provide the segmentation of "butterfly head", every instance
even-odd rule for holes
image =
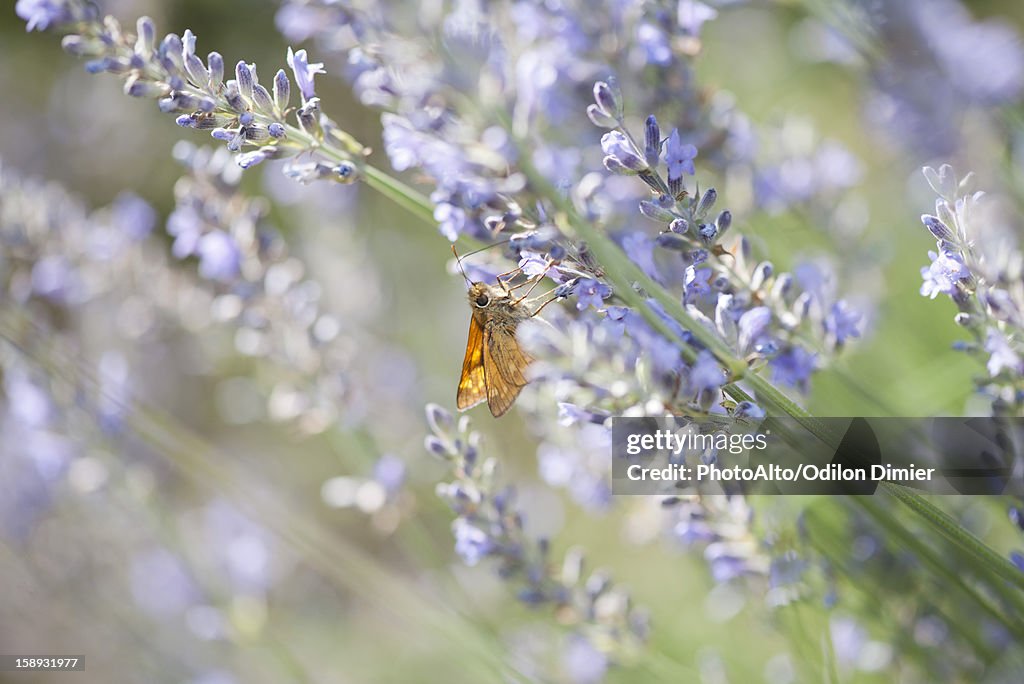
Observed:
[[[504,291],[499,288],[480,282],[475,282],[470,285],[468,292],[468,298],[471,306],[476,309],[487,309],[495,300],[506,296]]]

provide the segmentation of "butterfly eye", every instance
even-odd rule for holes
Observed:
[[[483,308],[487,306],[490,302],[490,298],[488,294],[481,294],[475,298],[475,302],[478,307]]]

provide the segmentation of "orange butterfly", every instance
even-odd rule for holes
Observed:
[[[468,293],[472,314],[464,361],[457,394],[457,406],[459,410],[466,410],[486,400],[493,417],[500,417],[509,409],[527,382],[524,371],[533,359],[520,348],[516,335],[518,324],[534,315],[524,303],[525,297],[513,299],[511,290],[501,286],[477,282],[471,284]]]

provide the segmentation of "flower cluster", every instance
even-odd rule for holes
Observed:
[[[282,68],[277,71],[269,85],[260,84],[255,65],[240,61],[234,67],[234,78],[225,81],[225,63],[219,52],[210,52],[205,62],[196,54],[197,37],[188,29],[181,35],[170,33],[158,42],[155,24],[148,16],[138,19],[135,35],[125,31],[116,19],[108,15],[100,19],[88,4],[79,0],[33,3],[22,0],[18,7],[19,15],[26,19],[29,30],[57,25],[76,31],[65,36],[62,43],[68,53],[89,59],[85,69],[91,73],[111,72],[124,80],[124,93],[130,96],[157,100],[161,112],[177,115],[176,122],[182,127],[207,131],[237,154],[236,162],[245,169],[269,159],[285,158],[327,147],[332,158],[289,164],[285,173],[303,182],[326,178],[349,184],[358,178],[358,164],[366,151],[320,110],[320,101],[315,92],[314,77],[324,72],[322,63],[310,63],[305,50],[287,51],[287,61],[299,94],[297,98],[292,95],[292,80]]]
[[[456,421],[449,412],[437,405],[427,405],[426,413],[431,432],[425,439],[426,450],[449,463],[454,476],[454,481],[438,484],[437,492],[451,507],[456,516],[452,524],[456,552],[468,566],[487,560],[497,563],[499,576],[517,586],[518,599],[531,606],[550,605],[559,615],[559,622],[572,627],[575,637],[568,640],[574,649],[577,637],[586,639],[595,653],[612,662],[629,659],[646,639],[648,626],[645,612],[633,606],[627,593],[600,570],[584,573],[584,554],[578,549],[568,550],[559,566],[552,557],[551,540],[531,539],[524,531],[524,516],[528,514],[516,505],[514,488],[501,483],[497,460],[483,456],[480,434],[472,430],[467,416]]]
[[[771,262],[751,260],[750,244],[741,237],[726,248],[723,241],[734,220],[728,209],[711,215],[719,197],[713,187],[691,197],[684,186],[685,175],[694,173],[693,158],[698,154],[695,146],[682,143],[677,128],[664,140],[658,121],[653,115],[646,120],[643,146],[636,142],[621,122],[621,107],[605,82],[595,85],[595,103],[590,111],[591,119],[611,130],[602,137],[605,167],[617,175],[637,175],[651,191],[650,199],[640,201],[641,214],[663,226],[656,239],[634,232],[622,239],[623,250],[655,282],[681,284],[681,299],[691,317],[716,333],[734,352],[755,368],[767,362],[775,382],[804,389],[818,362],[818,352],[840,347],[850,338],[860,336],[862,315],[844,300],[836,298],[835,285],[828,270],[812,263],[799,265],[793,273],[777,273]],[[722,386],[722,375],[697,372],[696,377],[707,376],[713,384],[705,383],[701,390]],[[663,161],[667,170],[664,178],[657,169]]]
[[[1001,221],[997,204],[987,203],[983,192],[973,190],[973,173],[958,180],[951,165],[943,165],[937,170],[925,166],[924,175],[937,196],[934,214],[923,214],[920,221],[936,241],[936,249],[928,253],[930,264],[921,268],[922,284],[919,293],[932,299],[941,294],[949,297],[957,306],[956,322],[971,334],[972,340],[958,345],[960,349],[984,361],[989,377],[979,382],[979,389],[991,398],[996,415],[1019,415],[1024,405],[1024,387],[1020,384],[1024,370],[1024,317],[1024,291],[1020,283],[1024,266],[1013,232]]]
[[[157,218],[153,209],[137,196],[122,195],[108,207],[90,212],[80,201],[55,184],[36,182],[6,168],[0,169],[0,246],[4,255],[0,279],[0,378],[0,449],[4,479],[13,487],[0,506],[0,528],[8,538],[27,543],[33,530],[48,518],[76,516],[74,528],[84,536],[97,519],[107,525],[127,562],[125,579],[140,610],[159,619],[195,610],[206,616],[200,640],[222,639],[228,630],[228,618],[211,605],[217,594],[244,596],[259,603],[288,556],[273,545],[265,529],[245,518],[224,501],[210,502],[207,521],[216,553],[204,555],[208,564],[226,583],[218,587],[206,586],[184,570],[184,559],[166,548],[137,539],[140,530],[111,530],[110,520],[139,519],[124,515],[124,501],[147,498],[158,484],[173,490],[174,478],[149,462],[150,448],[131,427],[139,412],[166,378],[150,369],[154,364],[146,351],[171,332],[202,324],[193,308],[202,301],[202,291],[172,269],[151,231]],[[125,283],[147,283],[126,296]],[[74,513],[84,505],[96,518]]]
[[[671,102],[665,114],[679,120],[681,130],[701,145],[708,160],[720,167],[749,154],[749,126],[726,93],[712,94],[696,88],[691,61],[701,50],[700,28],[718,13],[703,3],[687,0],[671,10],[656,3],[623,4],[602,12],[589,12],[587,3],[573,2],[552,6],[513,2],[507,11],[490,11],[473,0],[455,3],[444,11],[421,16],[420,33],[436,32],[439,42],[412,37],[394,18],[402,13],[384,3],[355,2],[342,4],[320,0],[288,0],[278,14],[278,26],[290,40],[317,39],[321,52],[345,66],[344,72],[363,103],[388,111],[382,116],[385,148],[396,171],[417,170],[433,181],[434,216],[443,234],[452,241],[461,234],[484,239],[501,230],[532,228],[545,218],[537,204],[544,192],[522,172],[532,166],[543,180],[563,190],[574,183],[586,169],[585,148],[590,134],[580,113],[595,79],[607,73],[621,73],[623,82],[656,84],[656,88],[638,90],[634,98],[648,108]],[[630,36],[630,49],[611,55],[606,47],[624,33]]]
[[[249,358],[266,360],[283,370],[280,377],[270,378],[266,411],[272,420],[295,422],[306,432],[318,433],[335,424],[350,398],[349,355],[345,350],[351,343],[336,312],[325,312],[321,306],[322,286],[310,277],[303,262],[291,255],[281,235],[266,220],[267,204],[262,198],[250,198],[240,191],[241,172],[224,148],[213,150],[179,142],[174,155],[187,171],[175,185],[176,206],[167,219],[167,233],[174,238],[171,253],[179,259],[196,258],[199,277],[209,282],[212,298],[208,309],[211,319],[233,330],[233,350]],[[372,281],[372,274],[363,267],[365,280]],[[353,268],[357,268],[355,254],[350,253]]]

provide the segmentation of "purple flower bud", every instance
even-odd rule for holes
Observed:
[[[254,119],[253,113],[246,112],[241,114],[239,118],[239,123],[243,126],[248,126],[252,124]]]
[[[102,55],[105,50],[105,45],[99,40],[91,39],[87,39],[77,35],[69,35],[62,38],[62,48],[71,55],[81,57]]]
[[[266,114],[273,114],[274,110],[274,104],[270,94],[265,87],[257,83],[253,87],[253,100],[257,109]]]
[[[674,218],[669,225],[669,230],[674,233],[681,235],[686,234],[689,230],[689,224],[687,220],[683,218]]]
[[[274,101],[280,112],[284,112],[287,109],[290,98],[290,82],[284,69],[279,69],[275,76],[273,84],[273,89]]]
[[[135,46],[135,52],[140,55],[148,57],[155,51],[155,25],[153,21],[150,17],[144,16],[137,19],[137,38]]]
[[[617,121],[621,119],[621,104],[612,89],[607,82],[599,81],[594,84],[593,92],[595,101],[601,112]]]
[[[448,435],[454,430],[455,426],[454,418],[451,413],[436,403],[429,403],[425,408],[427,421],[432,431],[438,435]]]
[[[921,221],[933,236],[939,240],[952,241],[954,237],[953,233],[946,224],[941,221],[935,216],[924,214],[921,217]]]
[[[346,183],[351,183],[358,179],[357,169],[353,163],[344,160],[332,168],[333,173],[340,182]]]
[[[241,154],[236,157],[236,163],[240,168],[247,169],[257,165],[268,159],[273,158],[277,152],[277,148],[272,146],[267,146],[256,150]]]
[[[449,450],[443,441],[434,435],[427,435],[424,440],[425,449],[432,454],[439,457],[445,458],[450,455]]]
[[[165,84],[144,79],[134,74],[126,80],[124,87],[125,94],[134,97],[143,97],[153,99],[167,96],[171,91],[169,87]]]
[[[616,158],[612,156],[604,156],[603,163],[604,167],[609,171],[617,175],[635,175],[639,172],[629,169]]]
[[[668,223],[672,221],[676,218],[672,212],[662,208],[654,202],[646,200],[641,200],[639,204],[639,209],[644,216],[663,223]]]
[[[224,74],[224,64],[223,57],[217,52],[211,52],[208,56],[207,63],[210,76],[209,81],[209,87],[215,88],[222,83]]]
[[[557,286],[554,291],[554,295],[556,299],[564,299],[571,296],[580,279],[573,279],[566,283]]]
[[[733,411],[733,417],[738,419],[759,420],[763,419],[766,415],[763,409],[749,401],[742,401],[736,405]]]
[[[781,273],[776,279],[771,292],[771,297],[777,301],[783,301],[792,289],[794,280],[792,275],[788,273]]]
[[[566,257],[566,249],[561,245],[556,244],[552,246],[549,250],[548,254],[551,259],[556,261],[560,261]]]
[[[224,93],[225,98],[234,111],[241,113],[247,111],[246,104],[239,91],[236,83],[230,80]]]
[[[656,167],[660,158],[661,144],[661,137],[660,128],[655,115],[650,115],[647,119],[645,125],[645,155],[648,166]]]
[[[666,232],[658,235],[655,241],[657,245],[664,248],[682,252],[686,250],[690,247],[690,242],[682,236],[673,232]]]
[[[193,128],[195,127],[195,121],[194,117],[190,114],[186,114],[177,117],[175,121],[177,125],[182,127]]]
[[[765,261],[760,263],[755,267],[754,272],[751,278],[751,282],[750,286],[753,291],[758,291],[763,287],[768,278],[770,278],[773,273],[773,266],[771,262]]]
[[[303,103],[302,107],[299,108],[297,114],[301,127],[308,133],[314,133],[317,129],[317,115],[319,111],[319,98],[313,97]]]
[[[606,155],[614,158],[624,166],[634,171],[640,171],[648,169],[647,164],[627,137],[619,131],[611,131],[602,136],[601,142],[602,148]]]
[[[183,45],[180,37],[175,34],[169,34],[165,36],[158,49],[158,53],[161,62],[169,72],[174,72],[183,68],[182,56]]]
[[[195,85],[202,88],[207,86],[210,80],[209,73],[198,57],[194,54],[189,54],[184,56],[184,65],[190,81]]]
[[[321,162],[305,162],[303,163],[292,163],[285,167],[284,174],[300,183],[305,184],[318,180],[329,177],[335,173],[334,168]]]
[[[249,65],[243,61],[239,61],[236,65],[235,71],[236,81],[239,91],[244,97],[251,99],[254,80],[252,71]]]
[[[717,226],[713,224],[700,224],[698,228],[698,235],[705,244],[710,244],[714,241],[718,234]]]
[[[282,124],[277,122],[272,122],[268,127],[268,131],[271,136],[278,139],[285,137],[286,133],[286,129]]]
[[[717,200],[717,191],[713,188],[709,188],[704,194],[699,203],[695,212],[699,216],[705,215],[713,206]]]
[[[716,219],[715,224],[717,226],[719,238],[728,230],[731,225],[732,219],[731,211],[725,210],[720,213]]]

